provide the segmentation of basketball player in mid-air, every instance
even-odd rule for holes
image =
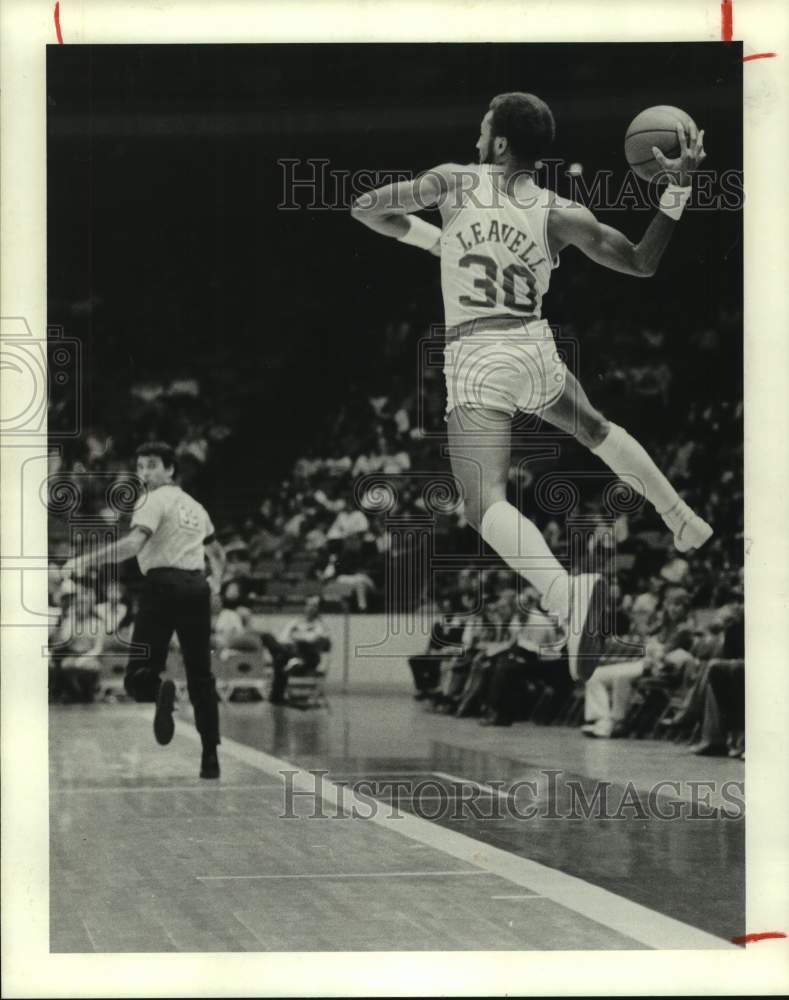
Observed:
[[[583,389],[558,356],[550,327],[541,315],[541,303],[561,251],[573,245],[600,265],[637,277],[652,276],[669,242],[690,192],[692,174],[704,158],[703,133],[677,123],[680,156],[670,160],[656,147],[652,152],[668,182],[656,212],[639,243],[634,244],[620,232],[599,222],[586,207],[563,198],[535,184],[536,161],[547,155],[555,133],[553,114],[544,102],[531,94],[511,93],[495,96],[482,120],[478,142],[479,165],[442,164],[411,181],[387,185],[356,198],[351,215],[376,232],[440,255],[446,330],[445,366],[449,452],[452,470],[464,497],[466,518],[501,557],[540,591],[544,608],[556,616],[565,631],[572,675],[590,675],[601,647],[601,612],[606,600],[602,577],[585,574],[571,577],[554,556],[536,525],[506,500],[512,419],[518,410],[532,413],[573,436],[650,501],[673,534],[677,550],[684,552],[703,545],[713,529],[681,499],[641,445],[626,430],[606,419],[590,402]],[[442,229],[413,214],[427,207],[439,207]]]

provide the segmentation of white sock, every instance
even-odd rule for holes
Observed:
[[[603,442],[590,450],[596,455],[615,473],[623,478],[625,482],[649,501],[662,517],[684,503],[666,478],[659,470],[644,448],[626,430],[611,422],[609,433]]]
[[[555,557],[537,526],[504,499],[493,503],[485,512],[480,529],[481,536],[513,570],[526,579],[541,593],[545,609],[558,615],[563,622],[569,617],[569,575]]]

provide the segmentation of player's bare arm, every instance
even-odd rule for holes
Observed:
[[[363,194],[354,199],[351,209],[352,217],[377,233],[423,248],[439,256],[441,229],[413,215],[426,208],[438,207],[443,213],[456,184],[458,166],[453,164],[442,164],[411,180],[386,185]]]
[[[680,157],[669,160],[657,147],[653,148],[653,154],[663,169],[668,185],[662,197],[660,210],[655,215],[639,243],[634,244],[622,233],[614,228],[600,223],[589,209],[577,203],[551,208],[548,224],[548,239],[553,253],[558,253],[568,245],[576,246],[590,259],[613,270],[639,277],[649,277],[656,272],[659,262],[670,241],[690,189],[693,174],[705,157],[703,146],[703,130],[698,132],[693,125],[687,137],[683,126],[677,125],[680,144]]]
[[[134,527],[127,536],[117,542],[111,543],[91,553],[82,556],[69,559],[61,568],[64,575],[72,574],[77,576],[83,573],[92,565],[100,565],[111,561],[118,562],[123,562],[135,557],[140,551],[149,537],[148,531],[140,527]]]

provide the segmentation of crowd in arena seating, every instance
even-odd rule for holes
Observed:
[[[396,600],[415,605],[432,602],[442,611],[431,650],[412,662],[418,696],[439,712],[479,716],[488,724],[507,724],[517,717],[557,720],[574,706],[594,738],[625,735],[701,733],[701,752],[742,751],[743,411],[736,367],[707,387],[690,374],[719,356],[722,339],[734,337],[740,318],[723,309],[718,327],[698,329],[671,346],[672,367],[666,365],[666,333],[658,328],[624,331],[592,327],[583,333],[607,377],[592,393],[595,402],[612,416],[638,408],[637,434],[683,496],[716,528],[714,537],[698,554],[679,556],[654,513],[638,503],[604,514],[601,497],[607,474],[593,458],[570,442],[557,460],[513,465],[510,485],[517,502],[527,508],[557,555],[566,555],[568,524],[583,523],[585,560],[577,569],[606,567],[616,600],[617,632],[630,646],[613,645],[580,701],[560,650],[554,650],[534,594],[487,551],[483,568],[473,568],[479,540],[465,520],[462,503],[449,503],[442,513],[427,511],[424,475],[436,470],[444,424],[442,376],[438,366],[424,367],[415,386],[413,361],[421,330],[411,320],[389,324],[382,339],[386,365],[369,381],[353,380],[284,479],[268,487],[241,515],[239,505],[214,519],[228,560],[222,609],[217,608],[216,642],[257,642],[249,626],[249,609],[260,611],[301,604],[312,595],[320,595],[325,608],[363,613],[382,610]],[[107,483],[126,476],[131,445],[146,437],[166,437],[177,446],[180,479],[196,495],[234,427],[218,424],[214,408],[195,380],[183,379],[166,386],[135,386],[121,427],[96,427],[50,457],[53,477],[77,480],[84,509],[110,520],[117,514],[107,499]],[[114,641],[104,606],[110,604],[115,625],[127,629],[134,613],[134,570],[125,572],[122,592],[52,582],[53,658],[61,678],[59,698],[85,697],[99,643]],[[387,568],[414,557],[414,544],[390,526],[426,521],[431,520],[433,550],[469,563],[466,571],[445,573],[419,590],[389,595]],[[596,474],[563,511],[546,509],[535,494],[542,475],[565,473],[570,481],[578,468]],[[49,546],[54,566],[66,556],[69,518],[52,505]],[[390,483],[391,495],[383,506],[375,501],[375,483]]]
[[[605,739],[627,737],[691,738],[694,754],[744,756],[744,658],[743,593],[741,585],[734,586],[719,609],[692,609],[689,591],[661,576],[649,578],[643,591],[629,594],[616,587],[615,632],[608,640],[601,663],[586,682],[573,680],[554,623],[540,610],[537,593],[529,587],[516,591],[517,581],[509,570],[461,573],[454,598],[442,599],[426,654],[409,658],[417,700],[426,701],[434,711],[462,717],[479,715],[482,725],[511,725],[513,721],[529,719],[536,722],[584,721],[582,730],[586,736]]]

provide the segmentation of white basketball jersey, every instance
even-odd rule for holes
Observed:
[[[446,326],[455,326],[478,318],[509,316],[528,321],[541,319],[542,296],[548,291],[552,266],[546,235],[548,214],[555,195],[531,182],[522,182],[515,201],[493,184],[490,165],[464,167],[462,199],[455,212],[444,225],[441,238],[441,274]]]

